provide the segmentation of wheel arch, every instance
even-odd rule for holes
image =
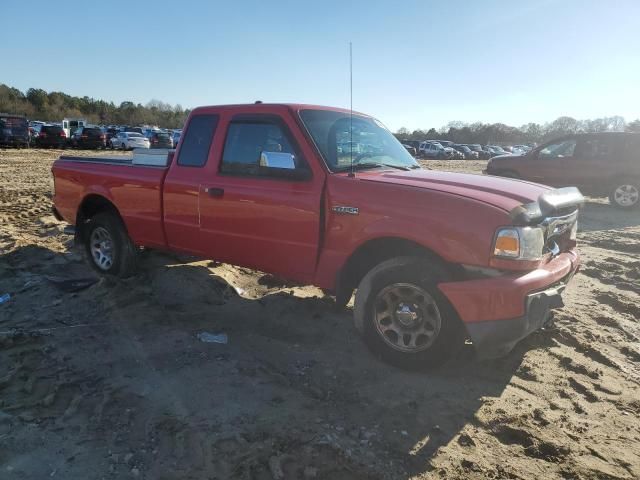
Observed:
[[[84,243],[86,240],[86,225],[91,218],[100,213],[108,212],[114,214],[125,226],[125,223],[119,211],[113,202],[104,195],[97,193],[90,193],[84,197],[77,210],[75,226],[75,239],[77,243]]]
[[[433,250],[417,242],[400,237],[388,236],[383,236],[367,240],[354,249],[336,275],[335,294],[338,305],[346,304],[362,279],[371,269],[382,262],[395,257],[404,257],[411,256],[429,260],[437,263],[453,276],[457,271],[456,266],[447,262]]]

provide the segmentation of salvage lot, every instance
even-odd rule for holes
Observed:
[[[350,313],[334,313],[332,301],[315,288],[286,285],[270,276],[237,267],[144,251],[139,276],[120,282],[102,280],[78,292],[59,278],[86,278],[92,275],[72,247],[72,238],[50,213],[51,164],[61,150],[0,150],[0,293],[11,292],[12,299],[0,307],[0,466],[3,478],[191,478],[325,478],[639,478],[640,469],[640,211],[622,213],[600,200],[590,200],[581,215],[579,239],[584,265],[565,294],[566,307],[557,314],[555,327],[527,338],[505,359],[483,362],[473,360],[467,348],[454,363],[430,373],[410,374],[382,364],[370,355],[355,334]],[[426,161],[431,168],[480,172],[486,161]],[[205,343],[196,338],[200,332],[227,333],[229,344]]]

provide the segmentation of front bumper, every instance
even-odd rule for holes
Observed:
[[[465,325],[478,353],[482,356],[498,356],[508,353],[519,340],[541,327],[549,316],[549,311],[562,306],[560,296],[570,278],[578,271],[580,264],[580,257],[574,249],[560,254],[538,269],[524,273],[515,273],[496,277],[445,283],[440,284],[439,288],[451,303]]]
[[[15,146],[29,146],[29,139],[25,137],[15,136],[5,136],[0,138],[0,145]]]
[[[467,331],[480,358],[496,358],[508,354],[518,342],[543,326],[550,318],[552,310],[564,306],[561,295],[566,286],[566,282],[562,282],[543,291],[530,294],[525,298],[525,315],[509,320],[498,320],[470,323],[466,325]]]

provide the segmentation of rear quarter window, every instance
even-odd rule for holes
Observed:
[[[219,119],[218,115],[195,115],[191,119],[187,127],[186,133],[182,137],[178,155],[177,164],[182,166],[201,167],[206,164],[209,152],[218,123]]]

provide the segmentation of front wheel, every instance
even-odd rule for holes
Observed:
[[[354,316],[355,323],[369,349],[385,361],[401,368],[412,370],[426,369],[444,363],[464,342],[464,330],[455,312],[444,295],[438,290],[437,284],[447,279],[446,271],[436,262],[413,257],[398,257],[383,262],[367,273],[360,283],[355,297]]]
[[[621,179],[617,182],[616,182],[609,197],[611,204],[619,208],[625,209],[629,209],[637,207],[640,205],[640,181],[636,180]]]
[[[136,264],[136,249],[128,235],[121,219],[115,214],[106,212],[97,214],[89,220],[85,230],[86,234],[85,249],[90,264],[98,273],[117,276],[123,278],[129,277],[135,272]]]

